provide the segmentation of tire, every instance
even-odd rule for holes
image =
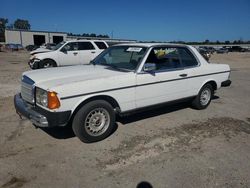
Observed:
[[[48,59],[44,59],[46,60],[41,61],[39,67],[40,68],[45,68],[56,67],[56,63],[52,60]]]
[[[114,108],[107,102],[103,100],[95,100],[97,101],[92,101],[86,104],[81,108],[79,110],[75,115],[73,119],[72,126],[73,131],[78,138],[83,142],[89,143],[92,142],[96,142],[104,139],[110,135],[113,131],[115,127],[115,115]]]
[[[192,106],[196,109],[200,110],[202,109],[206,109],[210,103],[214,93],[214,90],[211,84],[205,84],[201,89],[198,94],[192,102]]]
[[[29,63],[30,68],[34,70],[39,68],[38,62],[34,62],[32,63],[33,64]]]

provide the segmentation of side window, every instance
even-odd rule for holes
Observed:
[[[92,43],[90,42],[78,42],[78,50],[91,50],[95,49]]]
[[[178,51],[177,48],[169,47],[158,47],[152,49],[146,61],[146,63],[154,63],[156,66],[156,70],[173,70],[181,67],[181,63],[179,57]]]
[[[188,49],[184,48],[180,48],[178,49],[179,53],[183,66],[184,67],[188,67],[197,66],[198,64],[198,63],[194,56],[193,55]]]
[[[106,49],[107,47],[105,43],[103,42],[94,42],[98,47],[100,49]]]
[[[67,44],[63,47],[66,51],[74,51],[78,50],[78,47],[77,42],[71,42]]]

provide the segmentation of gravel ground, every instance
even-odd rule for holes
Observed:
[[[160,108],[126,117],[118,118],[118,129],[108,138],[100,142],[89,144],[81,143],[73,134],[70,128],[36,129],[28,120],[20,120],[14,109],[13,102],[13,95],[19,91],[20,86],[19,82],[22,72],[29,69],[27,63],[29,56],[27,52],[0,52],[0,175],[0,188],[39,187],[120,187],[142,187],[146,184],[154,187],[250,187],[250,64],[250,53],[240,53],[216,54],[212,56],[211,63],[227,63],[232,67],[231,79],[234,83],[228,88],[223,88],[218,91],[215,98],[206,110],[199,111],[191,109],[187,103]]]

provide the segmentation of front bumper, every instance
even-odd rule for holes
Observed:
[[[30,120],[33,124],[39,127],[47,127],[64,126],[68,123],[70,119],[71,111],[59,112],[51,112],[41,108],[37,106],[34,106],[30,104],[23,100],[20,94],[16,94],[14,98],[14,103],[16,111],[20,116],[23,116]]]
[[[28,63],[28,65],[29,65],[31,69],[38,69],[39,67],[39,63],[42,61],[38,59],[30,59]]]
[[[232,83],[231,80],[227,80],[221,83],[221,87],[229,87],[231,84]]]

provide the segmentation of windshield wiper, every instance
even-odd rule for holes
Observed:
[[[116,70],[124,72],[130,72],[133,71],[125,68],[117,67],[116,65],[112,64],[100,64],[103,65],[108,66]]]
[[[104,63],[100,64],[101,65],[108,66],[115,69],[120,69],[118,67],[112,64]]]
[[[96,64],[95,62],[91,61],[90,63],[94,65],[98,65],[105,66],[109,67],[115,70],[126,72],[131,72],[134,70],[130,70],[125,68],[117,67],[116,65],[112,64],[104,63]]]

